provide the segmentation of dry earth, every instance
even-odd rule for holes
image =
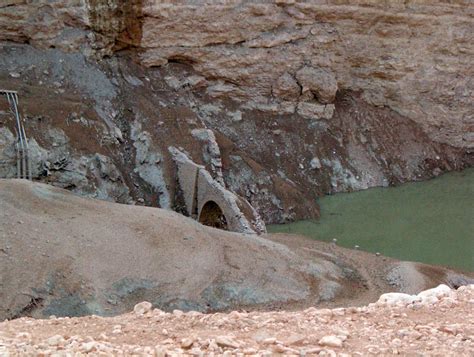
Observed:
[[[198,356],[209,355],[253,355],[257,356],[284,355],[308,356],[312,355],[335,356],[397,355],[474,356],[474,285],[461,286],[458,290],[434,289],[424,293],[423,300],[412,303],[400,303],[403,297],[397,296],[398,303],[383,303],[383,297],[375,304],[359,308],[320,309],[312,308],[296,312],[256,312],[234,311],[228,314],[204,314],[196,312],[184,313],[178,310],[168,314],[156,309],[152,310],[150,304],[145,302],[135,305],[134,312],[110,318],[92,316],[80,318],[52,318],[48,320],[37,320],[25,318],[0,323],[0,354],[6,355],[79,356],[84,354],[103,355],[169,356],[188,355]]]
[[[210,312],[243,309],[257,310],[302,309],[312,306],[333,307],[368,304],[384,292],[391,291],[414,293],[444,283],[452,287],[473,283],[473,273],[462,274],[448,269],[408,262],[401,262],[388,258],[291,235],[269,235],[259,236],[233,233],[206,227],[177,213],[161,209],[120,204],[78,197],[67,191],[43,184],[19,180],[0,180],[0,319],[28,316],[39,318],[51,316],[114,315],[129,312],[135,304],[147,300],[159,309]]]

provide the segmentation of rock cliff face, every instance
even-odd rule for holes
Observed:
[[[69,168],[58,171],[64,186],[93,196],[105,191],[107,198],[126,202],[140,199],[147,204],[173,208],[175,179],[167,146],[182,146],[196,162],[205,164],[211,173],[214,160],[222,162],[221,174],[227,186],[250,201],[268,223],[317,216],[316,197],[322,194],[428,178],[439,173],[473,164],[474,133],[474,106],[473,102],[474,6],[468,1],[338,1],[334,0],[307,2],[289,1],[257,2],[232,1],[220,2],[193,1],[171,4],[150,0],[135,0],[123,5],[118,1],[93,0],[87,1],[36,1],[6,0],[0,6],[0,40],[4,42],[0,59],[0,86],[19,90],[25,116],[43,120],[29,120],[27,126],[39,145],[48,131],[60,129],[69,140]],[[83,185],[68,184],[80,159],[87,163],[97,154],[104,155],[118,175],[94,174],[92,169],[82,169]],[[204,142],[193,136],[192,130],[213,130],[220,152],[220,159],[209,154]],[[4,112],[2,138],[8,138],[13,129]],[[3,139],[4,153],[10,145]],[[36,175],[49,181],[48,175]]]

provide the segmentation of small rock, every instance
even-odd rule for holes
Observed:
[[[311,169],[315,170],[316,169],[320,169],[322,166],[320,160],[316,157],[315,157],[310,161],[310,165]]]
[[[296,334],[292,334],[283,342],[288,345],[295,345],[300,343],[307,337],[304,335]]]
[[[438,301],[438,299],[452,295],[452,291],[448,286],[444,284],[440,284],[440,285],[434,288],[430,289],[420,292],[417,296],[421,299],[422,303],[430,304]]]
[[[181,347],[184,349],[190,349],[194,342],[194,339],[190,338],[183,338],[181,341]]]
[[[335,347],[342,347],[343,341],[339,338],[337,336],[331,335],[327,335],[329,336],[325,336],[319,340],[318,344],[322,346]]]
[[[20,339],[31,339],[31,334],[27,332],[21,332],[17,334],[16,337]]]
[[[421,299],[416,296],[402,293],[385,293],[387,294],[382,294],[376,304],[395,305],[406,305],[411,304],[420,300]]]
[[[92,342],[83,343],[81,347],[81,350],[86,353],[88,353],[92,351],[96,348],[96,344],[97,345],[95,341],[90,341]]]
[[[176,309],[174,310],[173,311],[173,315],[177,317],[180,317],[184,315],[184,312],[180,310]]]
[[[147,313],[151,311],[152,309],[152,304],[149,302],[144,301],[144,302],[139,303],[134,306],[134,313],[138,315],[142,315]]]
[[[402,345],[402,341],[398,338],[396,338],[391,341],[391,346],[396,347],[401,347]]]
[[[236,341],[231,338],[224,336],[218,336],[215,341],[218,346],[222,347],[239,348],[240,346],[240,344]]]
[[[64,344],[65,340],[63,336],[59,335],[55,335],[49,338],[48,337],[47,343],[51,346],[58,346]]]
[[[269,337],[271,338],[267,338],[262,341],[263,344],[274,344],[276,342],[276,338],[274,337]]]
[[[311,347],[313,348],[305,349],[301,350],[300,354],[301,356],[315,354],[321,352],[323,349],[319,347]]]
[[[156,346],[155,349],[155,356],[158,357],[165,357],[167,353],[167,350],[160,346]]]

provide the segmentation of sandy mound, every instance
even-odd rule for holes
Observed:
[[[268,356],[281,353],[289,355],[359,356],[400,354],[405,355],[474,356],[474,284],[454,290],[447,288],[420,294],[412,303],[403,303],[400,295],[389,304],[380,302],[359,308],[319,309],[311,308],[298,312],[232,312],[228,314],[203,314],[196,312],[184,313],[178,310],[171,313],[151,309],[150,304],[145,302],[138,304],[132,313],[110,318],[102,318],[95,316],[79,318],[55,318],[47,320],[38,320],[23,318],[0,324],[0,354],[17,353],[21,354],[66,355],[70,353],[105,355],[177,356],[184,355],[249,355]]]
[[[0,268],[2,272],[0,284],[0,319],[24,316],[43,317],[50,316],[113,315],[130,311],[136,303],[146,300],[158,308],[170,311],[174,309],[193,310],[205,312],[240,308],[247,309],[292,309],[313,306],[358,305],[374,301],[381,293],[391,290],[413,293],[443,282],[452,285],[460,285],[469,281],[468,277],[443,269],[409,263],[400,264],[393,260],[361,252],[356,252],[295,236],[271,235],[262,237],[230,233],[203,226],[176,213],[159,209],[118,204],[81,198],[66,191],[42,184],[18,180],[0,180]]]

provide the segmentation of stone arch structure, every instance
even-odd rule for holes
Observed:
[[[191,217],[199,221],[204,224],[220,228],[243,233],[258,234],[266,232],[265,225],[256,211],[247,201],[225,188],[223,184],[214,179],[204,166],[196,164],[191,160],[182,152],[171,146],[169,150],[173,157],[176,166],[178,183],[183,196],[186,213]],[[219,216],[225,218],[225,224],[217,221]]]
[[[202,224],[213,227],[225,230],[228,230],[227,219],[220,206],[216,202],[211,200],[204,203],[200,210],[199,215],[198,221]]]

